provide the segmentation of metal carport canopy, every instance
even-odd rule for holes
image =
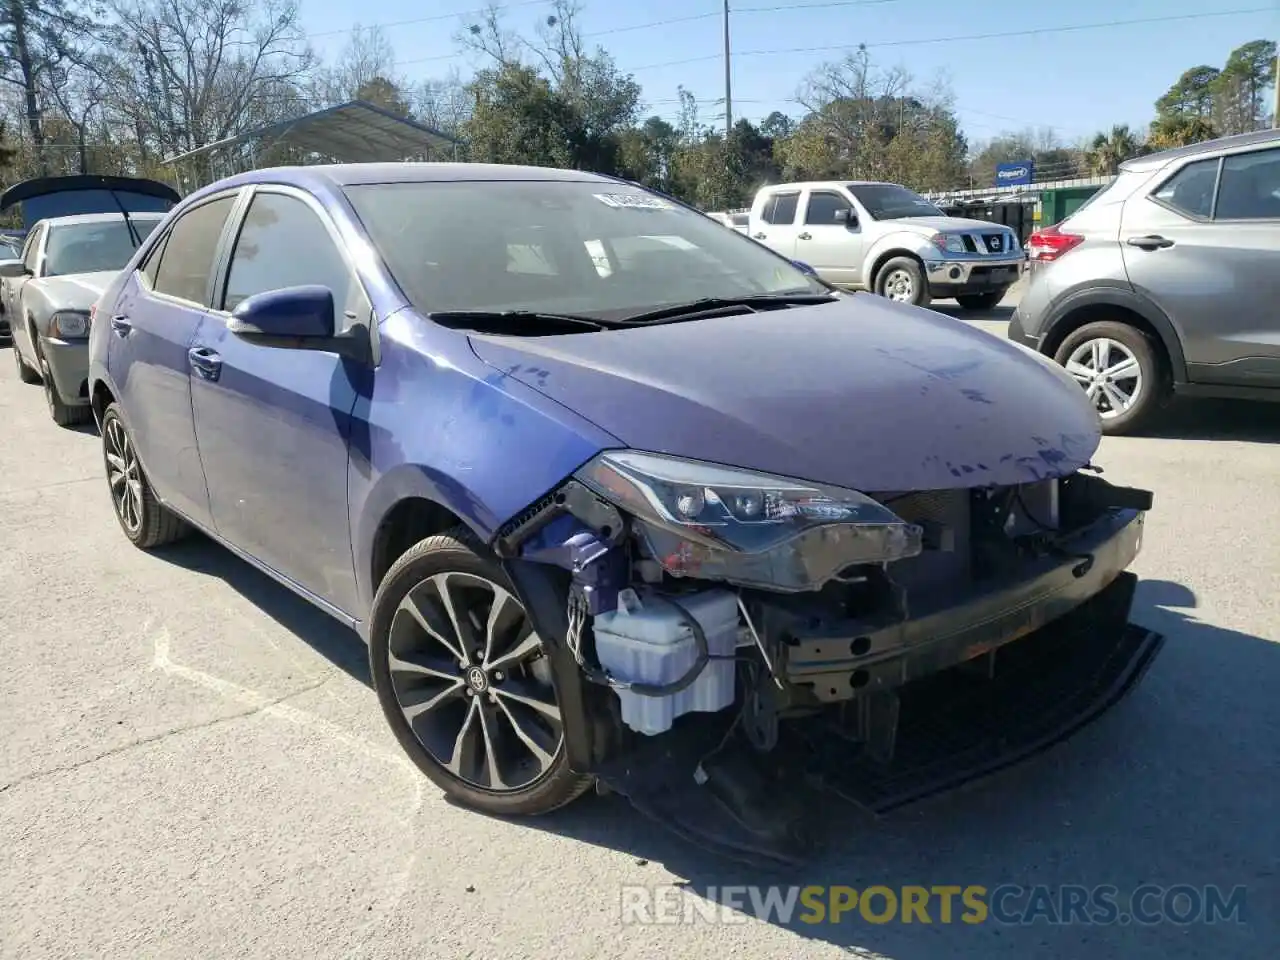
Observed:
[[[413,120],[399,116],[368,102],[356,100],[317,111],[295,119],[281,121],[212,143],[164,160],[163,164],[174,164],[255,140],[266,140],[330,157],[339,162],[392,162],[456,146],[457,140],[439,131]]]

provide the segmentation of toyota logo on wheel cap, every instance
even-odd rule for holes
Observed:
[[[475,692],[480,693],[487,689],[489,684],[487,676],[482,668],[476,666],[469,669],[466,674],[466,680],[468,684]]]

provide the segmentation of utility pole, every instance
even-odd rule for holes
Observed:
[[[723,9],[724,78],[725,88],[725,125],[726,139],[730,135],[733,123],[732,114],[731,75],[730,15],[729,0],[724,0]]]
[[[1273,80],[1274,85],[1273,90],[1273,106],[1272,129],[1280,129],[1280,53],[1275,59],[1275,66]]]

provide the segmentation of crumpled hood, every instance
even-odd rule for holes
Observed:
[[[44,278],[38,281],[45,296],[57,309],[70,309],[88,311],[97,300],[110,282],[118,275],[119,271],[105,271]]]
[[[1026,349],[935,312],[860,294],[827,304],[641,328],[524,339],[472,334],[472,347],[483,361],[573,410],[633,448],[728,464],[873,492],[1007,485],[1068,474],[1088,462],[1100,443],[1099,419],[1083,391],[1062,369]]]

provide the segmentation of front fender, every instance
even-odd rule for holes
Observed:
[[[939,251],[923,236],[912,231],[898,229],[882,235],[871,244],[863,264],[862,276],[870,287],[874,279],[874,271],[878,263],[892,255],[911,254],[923,260],[931,256],[940,257]]]
[[[381,328],[383,354],[367,395],[359,398],[354,411],[349,461],[348,494],[354,560],[360,597],[367,607],[373,597],[372,562],[377,532],[384,518],[400,502],[413,498],[427,499],[449,510],[487,543],[506,521],[560,484],[571,473],[603,449],[624,444],[590,422],[474,356],[465,334],[436,327],[410,314],[400,314],[387,319]]]

